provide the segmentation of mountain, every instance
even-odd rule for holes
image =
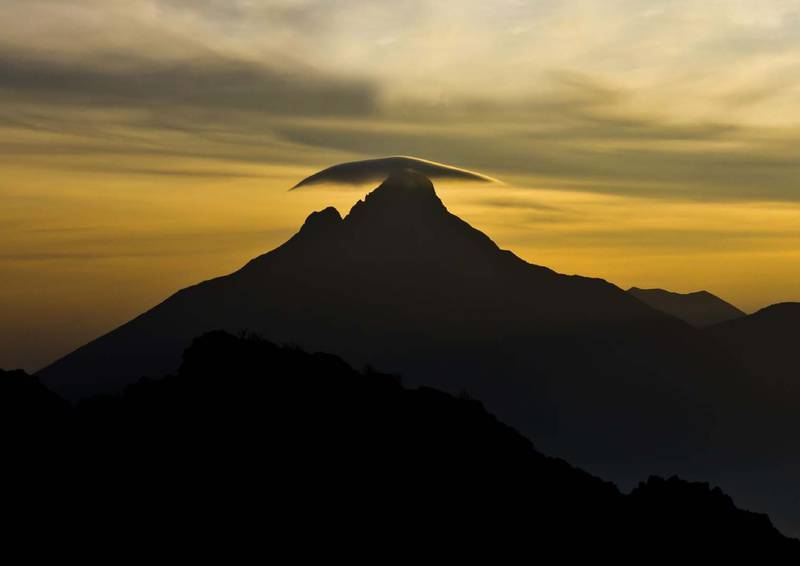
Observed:
[[[699,328],[705,327],[745,316],[745,313],[729,303],[706,291],[701,291],[684,294],[672,292],[661,289],[644,289],[633,287],[627,291],[638,299],[654,308],[671,315]]]
[[[50,417],[53,432],[28,433],[30,445],[49,447],[19,461],[21,507],[30,506],[31,495],[45,492],[50,503],[38,508],[49,517],[53,500],[67,508],[104,509],[97,516],[123,530],[134,528],[144,519],[154,531],[164,516],[172,533],[176,527],[190,525],[193,536],[211,524],[210,542],[234,533],[236,544],[283,545],[293,538],[318,541],[321,537],[391,539],[408,530],[402,545],[448,547],[468,534],[470,550],[500,544],[509,551],[566,553],[576,540],[601,555],[636,556],[660,547],[660,552],[734,554],[757,552],[761,557],[800,555],[800,542],[782,536],[765,515],[741,510],[720,489],[701,483],[651,477],[625,496],[616,487],[560,460],[542,455],[529,440],[488,413],[480,402],[427,388],[407,389],[396,377],[371,370],[358,372],[333,355],[307,353],[294,347],[280,347],[257,337],[213,332],[194,339],[175,375],[135,383],[118,395],[86,400],[68,413],[56,409]],[[0,391],[21,409],[48,404],[52,393],[36,389],[45,403],[4,389],[0,379]],[[56,467],[65,452],[72,462],[42,486],[30,480],[30,474]],[[103,504],[113,492],[113,506]]]
[[[49,418],[55,415],[61,415],[68,410],[69,404],[40,383],[39,379],[28,375],[23,370],[16,370],[10,371],[0,370],[0,419],[5,423],[24,430],[45,429]]]
[[[192,338],[210,330],[253,331],[276,343],[297,344],[309,350],[332,352],[359,368],[368,363],[402,376],[408,385],[425,385],[453,393],[465,391],[484,402],[490,411],[531,438],[544,450],[628,487],[651,473],[709,479],[719,484],[740,486],[733,494],[746,505],[771,511],[777,499],[755,475],[739,476],[741,458],[759,458],[765,430],[751,426],[771,409],[715,338],[651,307],[604,280],[565,275],[525,262],[446,210],[429,179],[416,171],[394,171],[383,183],[355,205],[344,218],[332,207],[310,215],[298,233],[283,245],[254,259],[236,272],[183,289],[149,311],[37,372],[44,384],[73,399],[97,393],[118,391],[143,376],[158,376],[174,371]],[[779,501],[793,497],[800,487],[788,483]]]
[[[253,260],[237,272],[184,289],[137,318],[38,372],[44,383],[71,397],[116,390],[142,376],[156,376],[176,370],[182,352],[194,336],[219,327],[234,332],[249,329],[279,343],[295,343],[312,350],[330,351],[359,366],[369,363],[403,375],[407,379],[453,391],[468,389],[530,432],[566,432],[573,418],[600,420],[625,432],[628,418],[647,421],[657,428],[683,426],[694,435],[705,428],[701,422],[688,422],[682,409],[662,401],[679,395],[673,375],[685,374],[684,385],[695,390],[702,367],[708,364],[701,334],[600,279],[561,275],[545,267],[533,265],[498,247],[489,238],[446,210],[428,178],[411,170],[392,174],[343,218],[333,207],[311,214],[299,232],[282,246]],[[564,396],[574,396],[580,407],[560,402]],[[449,368],[457,378],[441,377],[441,368]]]
[[[790,393],[798,400],[800,393],[800,360],[797,353],[797,334],[800,327],[800,303],[787,302],[769,306],[751,315],[715,325],[707,329],[708,333],[725,345],[731,356],[741,360],[750,373],[760,381],[769,383],[771,387],[777,388],[776,397]]]

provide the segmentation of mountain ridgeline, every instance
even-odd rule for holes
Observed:
[[[125,388],[121,394],[86,399],[73,408],[21,371],[0,376],[0,399],[7,403],[0,419],[6,427],[26,422],[23,449],[33,447],[28,455],[16,457],[17,485],[25,496],[8,498],[24,507],[36,502],[31,493],[85,509],[103,509],[99,515],[119,526],[160,520],[147,510],[162,509],[174,524],[209,527],[216,540],[231,533],[260,532],[272,518],[280,521],[249,541],[281,545],[290,537],[349,536],[350,532],[393,539],[396,532],[411,528],[418,535],[406,544],[449,545],[449,537],[470,537],[472,549],[482,541],[505,544],[507,551],[551,550],[567,555],[574,541],[605,555],[638,557],[657,548],[724,555],[789,556],[800,552],[800,542],[782,536],[764,515],[738,509],[727,495],[702,483],[652,477],[625,496],[612,484],[537,451],[529,440],[490,415],[480,402],[463,395],[457,397],[425,387],[409,390],[397,377],[372,370],[356,371],[335,355],[307,353],[295,347],[280,347],[254,336],[236,336],[220,331],[199,336],[185,353],[178,373],[159,379],[142,380]],[[264,510],[252,518],[247,509]],[[352,518],[342,522],[341,508]]]
[[[676,317],[696,327],[701,328],[732,320],[746,316],[744,312],[729,303],[706,291],[700,291],[684,294],[672,292],[660,289],[644,289],[633,287],[627,291],[645,303],[661,311]]]
[[[765,308],[749,316],[715,325],[708,329],[708,333],[720,342],[728,351],[731,358],[738,360],[756,380],[770,390],[775,401],[788,405],[786,409],[796,411],[800,402],[800,356],[797,350],[797,334],[800,327],[800,303],[780,303]]]
[[[177,370],[182,352],[195,336],[214,329],[255,332],[274,342],[334,353],[359,368],[368,363],[402,376],[412,386],[422,385],[453,393],[466,390],[502,420],[534,440],[541,449],[628,487],[651,473],[709,480],[729,491],[747,507],[767,510],[783,529],[800,534],[800,456],[784,427],[800,425],[799,411],[773,405],[771,397],[733,355],[719,337],[653,307],[604,280],[562,274],[524,261],[445,209],[428,177],[410,170],[394,171],[383,183],[355,205],[344,218],[333,207],[311,214],[299,232],[283,245],[254,259],[236,272],[182,290],[150,310],[38,372],[43,383],[71,399],[119,390],[143,376],[160,376]]]

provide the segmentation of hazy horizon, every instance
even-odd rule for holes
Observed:
[[[501,179],[504,185],[466,186],[449,180],[435,183],[447,208],[527,261],[565,272],[604,278],[622,287],[657,287],[679,292],[707,290],[749,312],[780,301],[800,301],[800,163],[797,159],[800,82],[795,54],[800,46],[800,8],[788,1],[691,3],[687,1],[464,2],[452,5],[430,2],[215,1],[143,0],[138,2],[9,0],[0,4],[0,165],[0,312],[0,367],[36,369],[153,306],[182,287],[232,271],[292,236],[309,213],[333,204],[344,214],[372,185],[346,189],[325,187],[286,192],[302,178],[338,162],[401,154],[443,162]]]

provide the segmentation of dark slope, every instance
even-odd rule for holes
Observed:
[[[742,456],[737,478],[729,484],[730,488],[749,492],[755,489],[755,484],[770,485],[772,494],[765,494],[765,499],[752,499],[747,502],[755,506],[768,501],[770,512],[789,533],[800,535],[800,466],[800,448],[797,441],[797,432],[800,428],[800,354],[798,350],[798,330],[800,326],[800,303],[779,303],[765,308],[753,314],[713,326],[705,330],[725,351],[728,357],[744,369],[757,388],[754,395],[760,408],[747,422],[753,436],[761,440],[758,448]],[[748,469],[743,463],[752,461],[752,468]]]
[[[0,418],[5,423],[24,430],[44,430],[48,428],[48,421],[51,417],[64,415],[68,410],[69,404],[40,383],[37,378],[26,374],[23,370],[16,370],[10,371],[0,370]],[[4,441],[12,440],[13,435],[4,437]]]
[[[729,303],[706,291],[701,291],[684,294],[672,292],[660,289],[644,289],[633,287],[627,291],[638,299],[656,309],[671,315],[699,328],[708,326],[746,316],[744,312]]]
[[[164,379],[143,381],[126,389],[122,395],[85,401],[69,414],[55,413],[51,421],[75,464],[50,482],[48,500],[60,502],[78,492],[83,508],[105,507],[104,499],[115,501],[101,516],[120,530],[166,519],[174,533],[175,526],[211,528],[211,541],[236,532],[239,544],[280,545],[299,537],[302,549],[326,536],[376,540],[388,539],[389,547],[433,543],[439,548],[465,544],[470,550],[502,543],[506,551],[571,553],[578,547],[601,556],[642,556],[640,552],[737,554],[743,552],[764,557],[800,553],[799,542],[783,538],[766,516],[737,509],[729,497],[705,484],[651,478],[625,497],[612,485],[558,460],[540,455],[530,441],[486,412],[480,402],[426,388],[407,389],[394,377],[374,372],[356,372],[337,357],[277,346],[254,337],[237,338],[219,331],[199,337],[186,352],[179,373]],[[27,466],[48,470],[61,459],[46,451]],[[242,540],[241,532],[259,534]],[[48,505],[38,508],[50,516]]]
[[[750,373],[774,389],[776,397],[789,395],[789,399],[800,400],[800,355],[798,351],[798,329],[800,329],[800,303],[780,303],[765,308],[749,316],[716,325],[707,329],[708,333],[724,344],[732,356],[742,361]]]
[[[758,394],[715,345],[714,340],[685,323],[649,307],[626,292],[602,280],[562,275],[519,259],[446,210],[426,177],[408,172],[393,175],[342,218],[333,208],[312,214],[298,234],[282,246],[251,261],[238,272],[182,290],[157,307],[39,372],[44,383],[71,396],[117,388],[142,376],[157,376],[177,369],[181,353],[193,337],[211,329],[251,330],[279,343],[295,343],[311,350],[334,352],[360,368],[365,362],[404,375],[407,381],[453,392],[466,390],[506,422],[534,438],[543,449],[626,485],[651,472],[688,474],[721,483],[742,451],[756,450],[761,441],[749,423],[759,417]]]

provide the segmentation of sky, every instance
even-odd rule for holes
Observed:
[[[749,312],[779,301],[800,300],[800,21],[800,2],[777,0],[554,0],[434,1],[274,0],[0,0],[0,367],[34,370],[153,306],[181,287],[235,270],[251,258],[284,242],[311,212],[333,204],[344,214],[370,186],[287,189],[315,171],[339,162],[392,155],[412,155],[478,171],[504,181],[503,185],[463,185],[442,180],[436,187],[448,208],[524,259],[565,272],[605,278],[622,287],[659,287],[681,292],[707,289]]]

